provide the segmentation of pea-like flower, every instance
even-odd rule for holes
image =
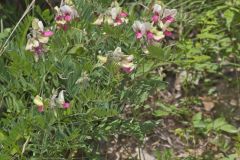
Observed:
[[[152,16],[152,20],[154,23],[158,23],[159,19],[160,19],[160,15],[162,15],[162,11],[163,11],[161,6],[157,4],[156,3],[153,7],[153,14],[155,15]]]
[[[44,106],[43,102],[42,97],[41,98],[38,94],[37,97],[36,95],[33,101],[36,106],[37,104],[38,110],[38,112],[43,112],[44,110]]]
[[[160,41],[165,37],[164,32],[160,31],[155,27],[152,27],[150,31],[151,34],[153,35],[152,38],[154,41],[159,42]]]
[[[133,27],[133,29],[135,33],[136,38],[139,39],[143,38],[145,36],[148,42],[157,41],[157,42],[164,38],[165,37],[162,31],[156,30],[158,29],[151,24],[152,23],[146,22],[135,21],[132,27]]]
[[[96,21],[92,24],[99,25],[103,25],[101,24],[106,23],[113,26],[118,26],[123,24],[124,23],[128,23],[128,19],[127,18],[128,14],[122,10],[122,9],[116,1],[112,3],[110,8],[105,12],[107,13],[101,14],[100,14]]]
[[[68,23],[75,19],[79,17],[79,15],[73,3],[71,2],[73,1],[67,0],[69,1],[65,1],[65,3],[61,4],[60,8],[56,6],[55,9],[56,13],[55,20],[58,28],[60,28],[64,30],[67,30],[68,28]]]
[[[133,62],[134,56],[132,55],[125,55],[122,51],[120,47],[117,47],[112,54],[110,54],[113,60],[121,67],[122,71],[124,71],[126,73],[131,73],[136,67],[134,63]]]
[[[145,23],[139,21],[135,21],[132,27],[133,27],[133,29],[135,33],[136,38],[139,39],[140,39],[145,35],[146,31],[146,27]]]
[[[56,100],[57,103],[61,106],[63,107],[61,108],[68,109],[70,107],[70,103],[65,101],[64,94],[64,90],[60,91],[58,96]]]
[[[30,51],[34,53],[35,59],[37,62],[39,58],[39,57],[46,49],[45,50],[44,44],[48,43],[49,39],[53,34],[53,32],[49,30],[45,30],[43,23],[39,19],[35,18],[34,18],[32,22],[32,28],[30,32],[27,37],[28,39],[25,49]]]
[[[136,67],[137,66],[133,63],[134,57],[133,55],[125,55],[122,51],[120,47],[118,47],[112,52],[111,52],[106,56],[99,56],[97,57],[100,63],[104,64],[108,62],[109,61],[111,61],[115,63],[120,67],[123,72],[127,73],[131,73]]]
[[[169,27],[170,24],[175,21],[175,17],[177,13],[177,10],[175,9],[170,9],[162,8],[162,6],[158,4],[155,4],[153,7],[153,11],[152,22],[147,22],[135,21],[132,27],[135,33],[136,39],[139,39],[137,40],[144,38],[148,44],[152,44],[156,42],[160,42],[163,38],[172,36],[172,29],[170,28]]]
[[[153,14],[152,19],[153,24],[155,24],[159,26],[162,30],[164,34],[166,37],[170,37],[172,36],[172,32],[168,28],[171,23],[175,21],[176,13],[177,15],[177,10],[175,9],[170,9],[164,8],[160,5],[159,4],[155,4],[153,7],[153,12],[154,16]]]
[[[153,13],[154,15],[152,17],[152,21],[155,23],[159,23],[157,22],[162,21],[164,23],[171,23],[175,21],[175,17],[177,13],[177,10],[175,9],[170,9],[162,8],[162,6],[158,4],[155,4],[153,7]]]

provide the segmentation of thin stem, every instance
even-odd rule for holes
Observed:
[[[30,139],[30,135],[25,142],[22,149],[21,155],[23,155],[26,149],[26,147]]]

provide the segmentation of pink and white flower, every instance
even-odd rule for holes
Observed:
[[[34,99],[33,101],[36,106],[37,104],[38,110],[38,112],[43,112],[44,110],[44,106],[43,102],[42,97],[41,98],[38,94]]]
[[[103,65],[108,62],[111,61],[118,65],[121,69],[124,72],[129,74],[135,70],[136,66],[133,61],[134,60],[134,56],[132,55],[125,55],[122,51],[120,47],[117,47],[114,51],[110,51],[110,53],[106,56],[99,56],[97,57],[101,65]]]
[[[53,32],[49,30],[45,30],[43,23],[39,19],[35,18],[34,18],[32,22],[32,29],[30,33],[29,33],[27,37],[28,41],[27,42],[26,47],[25,49],[30,51],[34,53],[35,59],[37,62],[39,58],[44,51],[45,51],[44,44],[47,44],[49,40],[49,36],[50,38],[53,34]]]
[[[65,101],[64,94],[64,90],[63,90],[61,91],[60,91],[56,100],[56,101],[62,108],[67,109],[70,107],[70,103]]]
[[[105,12],[107,13],[101,14],[100,14],[96,21],[92,24],[99,25],[103,25],[101,24],[106,23],[110,25],[117,26],[122,25],[124,23],[128,23],[128,18],[127,20],[128,14],[126,12],[122,11],[122,9],[116,1],[112,3],[110,8]]]
[[[151,32],[153,35],[153,40],[157,42],[161,41],[164,37],[165,39],[165,36],[163,32],[158,30],[156,27],[152,27]]]
[[[133,29],[135,33],[136,38],[139,39],[140,39],[145,35],[146,31],[146,27],[145,23],[139,21],[135,21],[132,27],[133,27]]]
[[[136,67],[137,66],[133,63],[134,57],[133,55],[125,55],[122,51],[120,47],[117,47],[110,55],[110,57],[115,63],[119,65],[123,72],[130,74]]]
[[[172,37],[173,33],[171,31],[167,30],[165,30],[164,33],[165,36],[168,37]]]
[[[61,4],[60,8],[56,6],[55,9],[56,13],[55,20],[58,28],[60,28],[64,30],[67,30],[68,28],[68,23],[75,19],[79,17],[79,15],[75,7],[71,1],[65,1],[65,3],[63,4]]]
[[[162,8],[162,6],[158,4],[155,4],[153,7],[153,13],[154,15],[152,17],[152,22],[156,24],[157,23],[160,21],[162,21],[164,23],[171,23],[175,21],[175,17],[177,13],[177,10],[175,9],[170,9]]]
[[[36,33],[40,33],[39,37],[40,36],[47,37],[51,37],[53,34],[53,32],[49,30],[44,30],[44,26],[42,22],[43,21],[38,20],[40,19],[34,18],[32,22],[32,27],[34,32],[35,30]]]
[[[153,7],[153,14],[155,15],[152,16],[152,20],[154,23],[158,23],[158,22],[160,18],[160,16],[161,16],[163,11],[161,6],[157,4],[156,3]]]
[[[170,9],[162,8],[162,6],[158,4],[156,4],[153,6],[153,10],[152,23],[149,22],[145,22],[135,21],[132,27],[135,33],[136,39],[140,39],[145,38],[148,43],[150,44],[161,41],[163,38],[167,37],[171,37],[172,35],[171,29],[169,27],[170,24],[175,21],[175,17],[177,13],[177,10],[175,9]]]
[[[149,22],[145,22],[135,21],[133,25],[133,29],[135,33],[135,35],[137,39],[142,39],[140,38],[146,37],[147,41],[151,42],[152,40],[157,41],[159,41],[164,38],[164,35],[162,31],[158,31],[156,27],[152,27],[154,26],[150,23]]]

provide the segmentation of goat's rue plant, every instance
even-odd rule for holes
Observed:
[[[15,39],[10,44],[6,53],[0,61],[0,65],[4,66],[0,75],[0,117],[0,123],[2,127],[0,131],[0,159],[49,159],[54,158],[58,159],[86,157],[90,159],[102,159],[98,152],[103,144],[111,139],[120,135],[132,136],[137,137],[141,146],[145,137],[159,121],[144,121],[140,117],[144,115],[143,110],[151,111],[150,115],[156,118],[167,116],[174,116],[179,117],[191,113],[172,105],[166,105],[160,104],[159,110],[152,109],[150,105],[150,95],[154,95],[156,90],[166,89],[163,70],[172,65],[181,65],[186,61],[187,65],[206,60],[207,56],[190,57],[183,54],[174,54],[179,46],[184,52],[192,49],[186,43],[177,42],[177,10],[169,8],[159,3],[142,5],[144,9],[139,10],[140,14],[135,13],[135,8],[139,3],[132,6],[124,2],[95,1],[79,0],[74,1],[64,0],[59,6],[53,7],[51,11],[38,9],[36,14],[34,9],[21,23]],[[194,129],[200,130],[204,121],[202,117],[198,119],[195,117],[192,124]],[[223,128],[205,127],[209,132],[215,129],[219,132],[227,130]],[[239,131],[228,124],[224,119],[224,125],[231,129],[232,133]],[[0,36],[0,41],[7,36],[5,30]],[[176,42],[177,46],[172,45],[172,41]],[[205,123],[210,126],[215,123]],[[228,17],[228,28],[230,23]],[[155,103],[155,108],[159,105]]]

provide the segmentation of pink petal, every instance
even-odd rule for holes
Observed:
[[[115,20],[115,22],[119,25],[121,25],[123,23],[121,19],[122,18],[117,17]]]
[[[40,112],[40,113],[44,111],[44,106],[38,106],[38,112]]]
[[[129,15],[125,12],[121,12],[120,15],[120,17],[127,17]]]
[[[167,23],[171,23],[175,21],[175,18],[171,16],[169,16],[165,17],[163,20],[162,19],[163,23],[169,22]]]
[[[154,38],[154,36],[152,32],[148,31],[147,34],[147,39],[150,40]]]
[[[172,32],[166,30],[165,32],[164,30],[164,35],[168,37],[172,37]]]
[[[59,27],[65,31],[69,30],[68,29],[68,25],[66,24],[62,25]]]
[[[51,31],[45,31],[44,33],[43,31],[43,36],[46,37],[51,37],[54,33]]]
[[[157,23],[159,19],[159,16],[156,14],[152,16],[152,21],[155,23]]]
[[[63,108],[65,109],[68,109],[70,107],[70,103],[66,102],[63,104]]]
[[[136,32],[136,34],[135,34],[137,39],[141,39],[143,35],[141,32]]]
[[[70,22],[72,19],[73,18],[69,15],[67,15],[63,18],[68,22]]]
[[[123,67],[122,69],[124,72],[129,74],[130,73],[134,70],[133,69],[132,67]]]
[[[40,55],[43,53],[43,48],[41,43],[39,46],[34,48],[34,50],[35,54]]]
[[[57,17],[56,15],[55,20],[59,21],[64,19],[64,17],[60,15],[58,16]]]

